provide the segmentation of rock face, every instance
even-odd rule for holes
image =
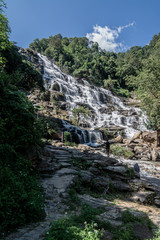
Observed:
[[[156,147],[157,135],[157,133],[155,132],[151,132],[143,131],[145,132],[139,131],[141,132],[136,133],[131,140],[124,140],[124,144],[128,146],[132,151],[134,154],[134,159],[137,159],[145,161],[160,161],[160,147]]]
[[[101,197],[96,198],[86,193],[85,195],[83,192],[88,190],[97,194],[103,194],[103,196],[107,196],[114,191],[121,193],[129,192],[132,193],[132,200],[147,204],[150,203],[150,199],[152,199],[154,204],[160,207],[160,197],[156,191],[155,187],[137,178],[135,173],[130,174],[129,168],[121,164],[118,160],[104,156],[100,153],[90,147],[88,149],[78,148],[57,147],[49,144],[47,144],[41,152],[40,157],[41,161],[39,164],[39,169],[41,177],[41,184],[44,190],[46,217],[43,222],[36,225],[32,225],[20,230],[16,233],[11,234],[6,240],[17,240],[19,239],[24,240],[28,239],[43,240],[44,234],[48,229],[51,221],[59,219],[60,217],[64,217],[69,208],[66,204],[70,199],[70,194],[69,196],[70,189],[78,189],[79,192],[78,197],[81,202],[97,209],[103,210],[97,217],[101,220],[108,222],[114,227],[119,227],[123,229],[123,223],[122,216],[124,211],[128,210],[134,215],[139,217],[146,218],[146,214],[139,211],[132,211],[128,208],[120,205],[113,205],[113,203]],[[138,239],[144,239],[140,233],[138,224],[133,224],[132,228]],[[104,238],[102,239],[114,239],[114,236],[105,229]],[[144,228],[146,235],[144,236],[150,237],[152,234],[148,227]]]

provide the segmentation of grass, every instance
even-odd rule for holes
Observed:
[[[72,158],[72,161],[71,162],[73,165],[74,166],[81,170],[86,170],[90,167],[91,167],[92,164],[87,162],[84,158],[80,157],[76,157]]]
[[[57,221],[53,222],[51,227],[49,231],[48,231],[46,235],[45,240],[100,240],[103,234],[102,235],[102,230],[98,229],[98,224],[95,223],[96,219],[96,215],[101,213],[100,211],[87,205],[82,205],[82,209],[80,214],[79,216],[75,216],[75,215],[65,219],[60,219]]]

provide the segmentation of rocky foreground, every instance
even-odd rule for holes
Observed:
[[[99,218],[104,221],[109,223],[114,227],[121,227],[122,223],[122,213],[127,210],[134,215],[146,219],[148,216],[158,228],[160,224],[160,198],[158,185],[146,178],[141,179],[139,174],[135,172],[121,161],[111,157],[110,158],[106,157],[104,153],[83,145],[78,148],[64,147],[58,147],[47,143],[45,147],[41,153],[39,167],[41,178],[41,184],[44,190],[45,204],[45,213],[46,215],[44,221],[24,227],[18,230],[18,232],[10,234],[5,240],[42,240],[49,227],[51,222],[63,217],[63,218],[73,214],[77,215],[80,210],[80,206],[73,202],[73,192],[82,204],[86,204],[94,208],[102,210]],[[146,239],[152,237],[153,233],[147,226],[136,223],[133,223],[133,230],[137,239]],[[106,229],[103,239],[113,239],[113,235]],[[157,177],[154,178],[159,181]],[[59,143],[58,145],[63,145]]]

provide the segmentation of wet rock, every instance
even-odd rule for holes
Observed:
[[[65,95],[63,93],[55,91],[52,91],[51,93],[51,97],[52,99],[50,100],[54,99],[52,100],[61,101],[65,101],[66,99]]]
[[[60,91],[60,87],[58,83],[54,83],[52,87],[52,90],[56,91]]]

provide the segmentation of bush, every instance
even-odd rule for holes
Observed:
[[[71,142],[71,136],[70,132],[66,132],[68,131],[64,132],[64,141],[67,142]]]
[[[89,224],[85,223],[85,225],[83,229],[79,226],[75,225],[75,223],[71,220],[73,219],[62,219],[53,223],[51,228],[49,232],[48,231],[48,236],[46,236],[45,240],[86,240],[100,240],[101,235],[102,237],[102,232],[96,229],[97,225],[93,223]]]
[[[111,145],[111,153],[116,156],[122,156],[126,158],[130,158],[133,157],[134,154],[130,150],[125,147],[123,147],[117,144],[113,144],[115,145]]]
[[[0,173],[0,205],[1,221],[0,232],[6,232],[28,222],[39,220],[43,215],[43,202],[42,193],[37,181],[37,177],[32,167],[32,163],[25,159],[24,156],[32,145],[37,146],[40,142],[40,134],[39,123],[36,118],[32,104],[28,101],[25,95],[12,85],[10,83],[10,79],[7,74],[1,73],[0,84],[0,102],[1,106],[0,111]]]
[[[31,165],[29,162],[22,158],[13,151],[9,153],[11,154],[14,160],[16,156],[16,162],[11,164],[8,162],[5,164],[0,161],[0,180],[1,184],[0,189],[0,204],[1,220],[0,233],[4,232],[6,233],[16,227],[24,224],[42,219],[43,215],[43,201],[41,188],[39,186],[38,181],[36,175],[32,169],[31,171]],[[0,146],[0,155],[4,151],[4,147]],[[11,150],[6,147],[5,150]]]
[[[46,235],[45,240],[95,240],[100,240],[102,236],[103,235],[101,230],[97,229],[97,224],[93,222],[97,219],[95,215],[99,213],[99,210],[92,208],[87,205],[83,205],[81,214],[78,216],[71,216],[70,218],[62,219],[59,220],[52,223],[51,229],[49,231]]]
[[[127,89],[119,88],[115,88],[114,91],[117,95],[128,98],[131,96],[129,90]]]
[[[160,228],[156,233],[154,238],[150,239],[147,240],[160,240]]]

